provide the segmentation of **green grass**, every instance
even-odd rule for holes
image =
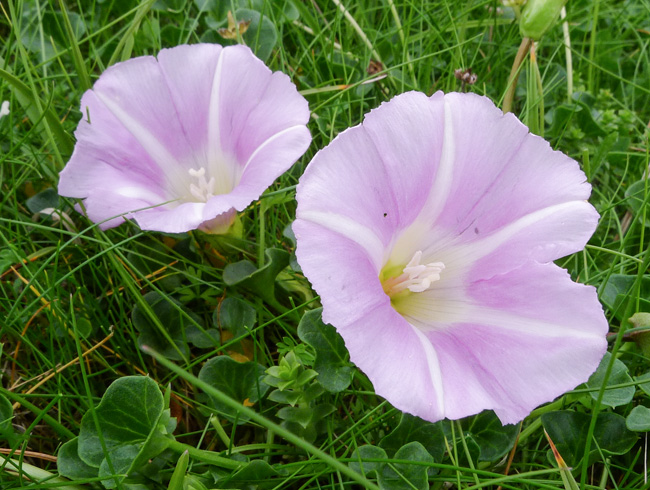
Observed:
[[[280,405],[265,399],[251,407],[266,420],[237,425],[219,415],[210,420],[204,396],[193,378],[207,359],[234,351],[268,368],[293,347],[308,360],[314,349],[303,345],[296,331],[302,315],[318,304],[305,279],[288,269],[280,278],[281,306],[272,305],[247,290],[224,284],[223,271],[227,264],[246,259],[262,267],[267,249],[293,250],[293,242],[282,233],[295,217],[295,184],[313,155],[343,130],[361,122],[365,113],[397,94],[414,89],[430,94],[461,89],[453,70],[470,67],[479,79],[468,89],[500,103],[506,93],[510,71],[522,38],[511,12],[496,1],[295,1],[292,19],[284,17],[278,2],[232,0],[231,10],[242,4],[265,13],[278,31],[278,41],[265,63],[290,75],[310,103],[313,142],[306,155],[243,214],[243,240],[217,246],[201,233],[171,236],[141,231],[130,223],[104,232],[73,210],[74,201],[42,192],[57,187],[58,173],[70,157],[81,95],[110,64],[184,43],[225,42],[215,31],[215,23],[224,24],[229,2],[179,0],[135,1],[7,0],[0,15],[0,101],[11,101],[11,113],[0,120],[0,327],[2,382],[0,393],[13,404],[13,440],[4,440],[2,403],[0,415],[0,447],[14,447],[13,459],[24,461],[27,474],[38,476],[36,467],[56,475],[56,466],[49,458],[79,431],[82,416],[94,408],[111,382],[121,377],[147,373],[163,390],[170,384],[173,416],[178,416],[177,441],[225,456],[227,450],[273,464],[279,472],[268,477],[268,488],[359,488],[344,471],[358,446],[376,445],[400,423],[400,413],[374,394],[366,376],[356,371],[351,385],[339,394],[322,394],[321,402],[335,406],[313,443],[288,441],[270,425]],[[649,353],[624,332],[633,313],[650,310],[648,278],[648,185],[638,184],[635,200],[629,196],[631,186],[647,177],[650,110],[650,1],[640,0],[615,1],[571,0],[567,8],[572,58],[573,95],[568,93],[566,54],[560,21],[545,35],[536,50],[542,81],[545,122],[539,129],[554,147],[579,161],[593,186],[592,202],[601,214],[600,226],[584,251],[559,262],[579,281],[597,287],[604,301],[613,278],[626,275],[632,285],[606,311],[611,327],[610,350],[633,378],[650,371]],[[614,413],[626,418],[635,406],[650,406],[650,396],[633,380],[602,387],[600,394],[628,385],[636,389],[633,400],[615,408],[600,405],[578,389],[526,418],[506,477],[506,461],[477,462],[472,439],[458,438],[459,425],[442,422],[448,445],[440,458],[411,465],[394,463],[402,472],[421,464],[429,468],[430,487],[563,489],[561,474],[550,461],[541,416],[563,408],[586,416],[586,437],[596,456],[572,471],[581,488],[649,488],[645,480],[645,433],[620,455],[601,450],[591,436],[599,427],[598,413]],[[139,307],[154,329],[163,328],[142,295],[157,291],[188,324],[208,328],[225,298],[242,298],[255,308],[256,326],[237,342],[222,335],[222,346],[195,349],[175,362],[185,374],[181,375],[139,350],[132,312]],[[523,121],[533,120],[539,99],[532,98],[527,66],[523,66],[512,109]],[[1,488],[55,488],[55,484],[31,482],[0,463]],[[144,488],[166,488],[179,454],[162,457],[159,481],[147,480]],[[54,203],[70,217],[69,227],[33,210]],[[188,471],[197,476],[210,469],[200,455],[193,455]],[[265,36],[248,36],[248,45],[265,44]],[[371,61],[380,62],[377,74],[367,72]],[[89,481],[79,487],[102,487]]]

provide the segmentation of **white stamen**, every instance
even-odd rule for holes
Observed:
[[[188,169],[190,176],[197,179],[197,184],[190,184],[190,193],[197,199],[203,202],[207,202],[214,194],[215,178],[211,177],[208,181],[205,176],[206,172],[205,168],[203,167],[197,170],[193,168]]]
[[[403,270],[403,273],[397,277],[391,278],[384,282],[384,289],[389,296],[396,294],[406,289],[412,292],[418,293],[428,290],[431,286],[433,282],[440,280],[440,273],[446,268],[442,262],[436,262],[425,264],[419,264],[422,257],[422,251],[417,251]]]

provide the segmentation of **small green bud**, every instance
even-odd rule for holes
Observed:
[[[530,38],[537,41],[554,25],[561,11],[567,0],[529,0],[523,10],[520,20],[520,31],[522,36]]]

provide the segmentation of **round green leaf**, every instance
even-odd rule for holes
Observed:
[[[496,461],[503,457],[513,447],[516,440],[519,429],[518,425],[502,425],[499,419],[493,411],[484,411],[474,418],[469,430],[480,449],[479,461]]]
[[[199,373],[199,378],[230,397],[242,403],[255,403],[263,397],[270,387],[264,383],[265,369],[261,364],[253,362],[240,363],[227,356],[218,356],[207,361]],[[231,408],[210,397],[208,405],[220,412],[232,421],[236,419],[239,424],[244,423],[249,419],[242,415],[237,416],[237,412]]]
[[[240,8],[236,11],[235,16],[238,21],[250,21],[248,28],[242,37],[248,46],[253,50],[257,57],[264,61],[268,59],[278,40],[278,35],[276,27],[271,20],[267,17],[254,10]]]
[[[214,325],[219,326],[228,330],[232,333],[235,338],[243,335],[250,331],[254,326],[257,320],[257,314],[255,308],[248,303],[238,298],[226,298],[221,303],[219,307],[215,310],[214,317]]]
[[[629,430],[637,432],[646,432],[650,431],[650,408],[645,407],[640,405],[633,408],[629,415],[627,416],[626,421],[626,426]]]
[[[377,461],[363,461],[366,460],[383,460],[387,459],[387,454],[382,448],[371,445],[366,445],[358,448],[354,451],[351,457],[352,461],[348,464],[353,470],[360,474],[368,476],[374,473],[378,476],[385,463]]]
[[[178,301],[154,291],[148,293],[143,297],[147,307],[139,304],[135,306],[132,315],[132,320],[135,327],[140,333],[138,340],[138,346],[147,345],[171,360],[183,360],[189,353],[188,340],[186,329],[201,323],[200,319],[181,305]]]
[[[302,318],[298,327],[298,336],[304,342],[312,346],[316,352],[316,357],[313,369],[319,374],[317,381],[327,390],[334,393],[342,391],[350,385],[353,373],[353,369],[348,360],[348,353],[343,340],[332,325],[322,323],[322,308],[307,312]]]
[[[399,425],[389,434],[380,441],[379,446],[387,452],[388,456],[392,457],[406,444],[416,441],[422,444],[425,449],[431,454],[436,461],[441,461],[445,451],[445,436],[443,431],[441,422],[433,423],[425,421],[418,417],[403,412]]]
[[[428,471],[428,466],[404,463],[386,463],[379,475],[380,486],[388,490],[411,490],[416,489],[425,490],[429,490]],[[414,441],[400,448],[395,455],[393,459],[417,462],[434,463],[433,457],[427,451],[421,443]]]
[[[78,454],[81,460],[91,467],[100,468],[107,455],[100,441],[100,433],[109,456],[124,463],[129,458],[129,468],[145,461],[163,451],[166,447],[169,440],[166,427],[169,417],[168,410],[164,410],[163,396],[157,385],[151,378],[142,376],[127,376],[114,381],[106,391],[99,404],[94,410],[94,417],[92,412],[86,413],[82,419],[78,443]],[[138,446],[137,458],[130,458],[133,452],[132,446]]]
[[[610,388],[608,387],[620,384],[632,383],[633,381],[628,372],[627,366],[621,361],[616,358],[609,377],[606,381],[606,388],[601,403],[606,406],[615,407],[627,404],[632,400],[635,392],[635,387],[631,386],[616,388]],[[611,353],[607,352],[601,361],[599,366],[596,371],[587,381],[586,386],[594,390],[589,393],[594,400],[597,400],[599,395],[598,389],[602,386],[605,381],[605,377],[606,371],[611,359]]]

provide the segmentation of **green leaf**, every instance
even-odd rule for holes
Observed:
[[[254,362],[240,363],[227,356],[219,356],[208,360],[199,373],[199,379],[219,390],[230,397],[242,403],[256,403],[263,397],[269,388],[263,381],[265,369],[262,365]],[[215,399],[209,397],[209,406],[226,416],[228,420],[232,421],[236,419],[238,424],[244,423],[249,419],[242,415],[237,416],[237,411],[220,403]]]
[[[224,283],[230,286],[240,286],[252,292],[272,306],[282,308],[277,301],[275,294],[275,280],[277,275],[288,265],[290,254],[284,250],[280,249],[268,249],[264,252],[267,259],[265,264],[262,268],[258,269],[251,262],[246,260],[227,265],[224,269],[223,274],[223,279]]]
[[[639,383],[638,385],[641,390],[647,395],[650,396],[650,371],[647,372],[639,376],[635,377],[635,382]]]
[[[371,445],[366,445],[358,448],[354,451],[351,457],[352,460],[349,464],[350,468],[359,473],[365,476],[370,476],[373,472],[377,477],[386,463],[377,461],[363,461],[366,460],[383,460],[388,459],[386,452],[382,448]]]
[[[14,447],[19,443],[21,438],[14,430],[12,420],[13,422],[13,408],[11,403],[4,395],[0,394],[0,440],[8,441],[10,447]],[[0,343],[0,354],[2,349]]]
[[[39,105],[43,107],[47,106],[41,101],[36,99],[29,87],[9,72],[0,68],[0,79],[4,79],[6,83],[10,86],[14,95],[26,112],[31,122],[35,125],[43,120],[43,123],[48,126],[62,155],[66,156],[72,153],[74,146],[72,139],[64,129],[62,124],[54,112],[50,107],[46,107],[43,114],[38,109]],[[49,141],[49,135],[43,127],[42,131],[44,141]]]
[[[650,408],[640,405],[635,407],[634,407],[627,417],[626,420],[626,426],[629,430],[637,432],[646,432],[650,431]]]
[[[567,410],[550,412],[541,416],[542,424],[555,444],[559,452],[569,467],[575,468],[580,462],[583,456],[590,423],[591,415]],[[597,447],[593,447],[590,456],[590,461],[601,459],[598,448],[602,450],[605,455],[617,454],[623,454],[630,450],[637,440],[637,435],[626,428],[625,418],[617,414],[603,412],[598,415],[593,436]]]
[[[188,357],[189,351],[186,329],[197,323],[201,323],[200,319],[181,305],[178,301],[154,291],[150,291],[143,298],[149,309],[140,304],[136,305],[132,313],[132,320],[135,327],[139,332],[138,346],[147,345],[172,360],[182,360]],[[190,336],[193,340],[197,340],[194,336]]]
[[[256,11],[248,9],[241,8],[236,10],[235,15],[238,22],[245,21],[250,21],[248,28],[242,37],[245,42],[262,61],[266,61],[269,57],[278,40],[278,35],[276,27],[270,19]]]
[[[643,219],[643,208],[647,206],[650,198],[648,194],[650,194],[650,182],[646,179],[642,179],[632,184],[626,191],[625,195],[627,202],[632,209],[634,213],[639,219]],[[650,226],[650,223],[647,219],[644,223],[646,226]]]
[[[186,449],[181,455],[178,460],[169,482],[168,486],[168,490],[183,490],[183,481],[185,477],[186,472],[189,460],[189,453]]]
[[[163,396],[155,382],[151,378],[140,376],[128,376],[119,379],[112,383],[93,412],[86,413],[82,419],[78,443],[78,456],[87,465],[99,469],[99,476],[118,474],[127,475],[166,449],[172,438],[168,433],[169,427],[173,428],[168,410],[164,409]],[[106,488],[114,488],[125,476],[117,478],[107,479],[103,483]]]
[[[468,430],[472,435],[480,450],[479,461],[496,461],[503,457],[513,447],[516,440],[519,429],[518,425],[509,425],[503,426],[499,419],[493,411],[484,411],[474,418],[472,423]]]
[[[638,438],[637,434],[627,429],[626,425],[626,421],[624,417],[615,413],[605,412],[599,414],[597,420],[594,432],[594,437],[597,443],[606,455],[609,454],[621,455],[627,453],[634,445]]]
[[[606,406],[613,407],[624,405],[630,402],[634,396],[635,390],[635,386],[630,386],[618,388],[609,388],[610,386],[628,383],[632,383],[633,381],[628,372],[627,366],[619,359],[615,359],[609,378],[608,377],[606,387],[601,403]],[[601,361],[599,366],[586,383],[587,387],[596,390],[589,393],[594,400],[598,400],[599,390],[605,380],[606,371],[611,359],[611,353],[607,352]]]
[[[235,338],[243,335],[251,331],[257,320],[257,314],[255,308],[248,303],[238,298],[225,298],[214,312],[214,325],[219,326],[228,330],[232,333]]]
[[[429,466],[404,463],[387,463],[383,468],[379,475],[379,484],[382,489],[391,490],[411,490],[415,489],[424,490],[429,490],[428,471]],[[414,441],[404,446],[398,450],[393,459],[429,463],[433,463],[434,459],[428,452],[421,443]]]
[[[59,205],[59,197],[57,191],[53,188],[47,188],[37,194],[26,200],[25,204],[30,211],[35,214],[47,208],[57,208]]]
[[[317,381],[328,391],[334,393],[342,391],[350,385],[353,374],[353,369],[348,360],[348,353],[343,340],[332,325],[322,323],[322,308],[306,312],[298,325],[298,336],[304,342],[312,346],[316,352],[316,357],[313,369],[319,374]]]
[[[541,416],[542,423],[563,459],[569,467],[575,467],[583,457],[584,453],[584,447],[587,435],[591,417],[587,414],[566,410],[568,411],[557,411],[546,413]]]
[[[431,454],[436,461],[441,461],[445,452],[445,436],[443,431],[441,422],[433,423],[425,421],[415,416],[403,412],[399,425],[389,434],[380,441],[379,446],[385,450],[388,456],[392,457],[406,444],[416,441],[422,444],[427,451]]]
[[[59,450],[57,457],[57,467],[60,475],[73,480],[78,480],[90,478],[94,478],[98,476],[98,468],[88,465],[79,457],[78,450],[78,437],[63,444]]]
[[[273,479],[281,475],[278,471],[266,462],[262,460],[254,460],[233,474],[231,478],[222,480],[227,484],[227,488],[265,488],[278,486],[278,481]]]
[[[603,289],[601,296],[601,300],[616,317],[617,319],[622,320],[625,313],[627,301],[631,300],[637,302],[636,294],[632,294],[632,288],[636,280],[636,275],[612,274]],[[638,298],[639,304],[639,311],[643,311],[650,312],[650,301],[645,298],[650,298],[650,276],[644,275],[641,281],[640,293]]]

